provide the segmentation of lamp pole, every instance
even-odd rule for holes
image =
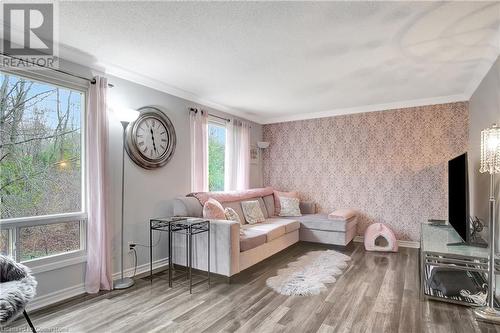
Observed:
[[[484,173],[488,172],[490,175],[489,218],[489,245],[490,249],[489,253],[488,276],[488,287],[487,302],[486,306],[479,308],[474,311],[477,320],[500,324],[500,311],[495,308],[496,275],[495,274],[496,269],[495,235],[496,230],[495,225],[496,220],[495,207],[495,173],[498,173],[500,169],[500,127],[494,124],[491,128],[487,129],[482,132],[481,163],[481,167],[480,172]]]
[[[125,174],[124,165],[125,155],[126,133],[126,129],[129,123],[128,121],[121,121],[123,129],[122,141],[123,145],[122,154],[122,176],[121,180],[122,184],[121,191],[121,242],[120,240],[121,248],[120,254],[121,270],[121,278],[113,282],[114,289],[125,289],[130,287],[134,285],[134,280],[128,277],[124,277],[124,231],[124,172]]]

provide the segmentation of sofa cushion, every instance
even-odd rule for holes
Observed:
[[[268,218],[269,216],[265,203],[262,197],[259,197],[254,200],[257,200],[259,203],[259,205],[264,216],[264,218]]]
[[[202,205],[210,198],[213,198],[222,203],[229,202],[244,201],[252,199],[269,195],[273,193],[273,187],[267,187],[265,188],[261,188],[251,189],[239,191],[226,191],[204,192],[197,192],[188,194],[187,196],[197,198]]]
[[[282,236],[286,233],[286,229],[285,225],[271,223],[267,223],[263,222],[265,223],[250,224],[246,224],[241,227],[245,229],[246,230],[251,230],[265,232],[267,237],[267,242],[269,242]]]
[[[259,230],[245,229],[240,235],[240,252],[243,252],[257,247],[261,245],[266,243],[267,239],[267,236],[265,231]]]
[[[301,228],[310,229],[329,231],[344,232],[349,229],[353,227],[357,222],[356,217],[350,219],[346,221],[336,221],[329,219],[327,214],[308,214],[298,217],[281,217],[284,219],[289,219],[299,221],[301,225]]]
[[[281,218],[269,218],[264,222],[267,223],[272,224],[281,225],[285,226],[285,232],[288,233],[299,229],[300,228],[300,224],[301,223],[296,220]]]
[[[240,219],[240,223],[243,224],[245,224],[245,220],[243,212],[241,206],[240,202],[227,202],[225,203],[221,203],[224,208],[232,208],[238,215]]]
[[[301,201],[300,204],[300,210],[302,215],[307,214],[315,214],[316,212],[316,206],[314,202],[310,201]]]
[[[267,195],[262,198],[264,203],[269,217],[275,216],[275,210],[274,199],[274,195]]]

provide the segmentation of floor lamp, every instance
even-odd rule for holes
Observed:
[[[478,308],[474,311],[477,320],[496,323],[500,323],[500,312],[494,308],[495,298],[495,218],[495,174],[500,173],[500,126],[495,125],[482,131],[481,136],[481,160],[480,173],[490,173],[490,187],[489,210],[489,245],[490,251],[489,255],[488,276],[488,288],[487,303],[485,307]]]
[[[121,275],[120,279],[114,280],[113,283],[113,289],[125,289],[130,287],[134,285],[134,280],[129,277],[124,277],[124,178],[125,180],[124,174],[125,172],[124,167],[126,138],[126,130],[129,123],[135,120],[138,116],[140,112],[130,109],[119,111],[118,116],[123,128],[122,139],[123,146],[122,149],[122,176],[121,180],[122,184],[121,191],[122,189],[121,198],[121,238],[120,245]]]

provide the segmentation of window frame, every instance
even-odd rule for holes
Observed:
[[[80,154],[81,176],[81,209],[77,212],[55,214],[3,219],[0,218],[0,230],[7,229],[9,234],[8,255],[12,256],[16,262],[20,262],[20,249],[18,237],[21,228],[60,223],[79,222],[80,232],[80,249],[23,261],[21,262],[32,269],[33,273],[39,273],[65,267],[86,261],[87,249],[87,222],[88,214],[87,206],[88,202],[87,183],[87,162],[86,129],[87,99],[89,86],[89,82],[85,80],[77,78],[70,78],[66,75],[53,71],[47,71],[43,70],[36,71],[1,68],[0,73],[14,75],[33,81],[75,91],[81,93],[80,124],[81,122],[81,150]]]

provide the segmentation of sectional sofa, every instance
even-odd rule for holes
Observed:
[[[263,188],[234,193],[226,192],[222,198],[221,203],[224,208],[231,207],[238,213],[241,223],[225,220],[211,220],[211,271],[224,276],[230,277],[283,250],[299,241],[306,241],[346,246],[354,237],[356,232],[357,217],[344,220],[331,220],[324,214],[316,214],[315,209],[315,204],[308,202],[300,202],[301,217],[283,217],[275,216],[274,196],[272,188]],[[171,202],[174,216],[197,217],[202,217],[202,198],[212,197],[211,192],[204,192],[177,198]],[[254,224],[247,224],[241,207],[241,201],[258,200],[266,222]],[[206,237],[200,237],[193,242],[193,267],[204,271],[207,267]],[[182,235],[174,235],[173,242],[173,259],[175,264],[185,265],[186,252],[185,239]],[[220,196],[221,192],[212,192]]]

